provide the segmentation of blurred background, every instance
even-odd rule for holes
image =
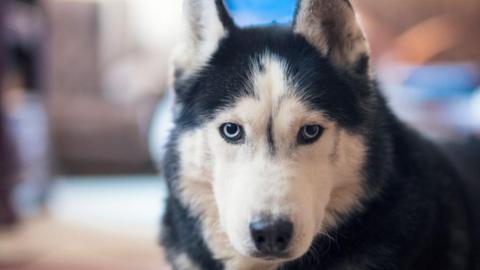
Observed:
[[[166,134],[170,125],[169,118],[172,97],[168,89],[169,59],[177,41],[180,30],[182,0],[0,0],[0,269],[93,269],[166,269],[161,250],[157,244],[158,227],[165,191],[158,169]],[[453,160],[462,165],[467,176],[480,180],[480,2],[476,0],[352,0],[358,9],[372,49],[372,63],[381,85],[398,115],[429,137],[443,143],[446,153],[454,153]],[[295,0],[225,0],[237,23],[243,26],[291,22]]]

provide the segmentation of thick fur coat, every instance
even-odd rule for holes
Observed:
[[[300,0],[292,27],[264,27],[243,29],[236,27],[221,0],[185,0],[186,25],[185,42],[175,57],[175,85],[176,93],[175,126],[171,133],[164,164],[164,171],[169,191],[161,235],[170,262],[175,270],[272,270],[276,269],[375,270],[413,270],[417,269],[456,270],[479,269],[472,214],[474,207],[468,204],[464,194],[464,186],[457,172],[436,146],[405,125],[393,115],[370,72],[368,65],[369,52],[365,37],[359,26],[351,3],[347,0]],[[287,239],[281,233],[282,254],[262,247],[263,236],[256,239],[253,224],[257,218],[272,220],[288,220],[290,227]]]

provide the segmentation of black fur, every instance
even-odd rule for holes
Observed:
[[[310,270],[318,269],[403,270],[435,269],[440,270],[479,270],[478,256],[475,252],[474,225],[471,219],[472,213],[463,196],[464,192],[460,176],[434,144],[426,140],[399,121],[390,111],[375,82],[361,76],[346,73],[333,67],[327,58],[322,56],[300,36],[293,34],[290,29],[272,27],[245,29],[231,28],[229,36],[220,43],[219,48],[205,67],[192,77],[176,82],[179,110],[175,120],[176,126],[171,135],[164,168],[170,192],[164,221],[163,242],[171,259],[180,252],[188,254],[193,261],[205,270],[223,269],[222,261],[214,260],[202,237],[199,221],[178,198],[175,189],[178,161],[176,140],[182,132],[198,127],[213,117],[219,110],[227,108],[240,96],[253,95],[252,86],[247,83],[252,61],[267,51],[286,60],[289,66],[289,75],[308,92],[305,100],[312,108],[326,113],[329,118],[353,133],[361,134],[367,139],[368,155],[363,172],[365,188],[371,196],[363,202],[364,208],[343,219],[341,226],[328,232],[330,237],[318,236],[310,252],[299,260],[282,265],[281,269],[291,270],[295,269]],[[358,72],[366,72],[365,63],[359,65]]]
[[[319,55],[316,49],[310,46],[303,37],[293,34],[291,30],[279,27],[266,28],[238,29],[232,31],[226,40],[221,41],[218,50],[205,68],[189,79],[177,81],[175,86],[177,91],[179,103],[184,107],[177,120],[179,125],[186,128],[194,128],[211,118],[220,108],[226,108],[237,100],[238,96],[249,95],[254,95],[250,85],[246,84],[249,80],[252,60],[267,52],[280,56],[288,62],[290,76],[304,89],[308,89],[307,101],[314,108],[323,110],[332,119],[344,127],[354,129],[361,125],[365,114],[362,110],[362,102],[368,99],[364,97],[371,94],[369,88],[371,83],[362,77],[353,77],[341,71],[335,70],[329,63],[328,59]]]
[[[268,124],[267,131],[267,143],[269,146],[269,150],[272,155],[274,155],[276,151],[275,140],[274,141],[273,130],[273,121],[270,117]]]
[[[230,30],[236,28],[236,27],[233,20],[226,9],[225,4],[224,6],[223,0],[215,0],[215,3],[219,17],[222,23],[226,28]]]

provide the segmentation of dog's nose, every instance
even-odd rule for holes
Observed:
[[[285,219],[280,219],[274,220],[270,218],[262,218],[250,223],[250,228],[251,236],[255,245],[261,256],[269,256],[280,257],[285,255],[285,252],[291,241],[293,233],[293,223]]]

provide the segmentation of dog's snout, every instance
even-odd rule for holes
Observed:
[[[285,253],[291,241],[293,233],[293,223],[287,219],[280,219],[262,218],[250,223],[250,230],[252,239],[258,251],[260,256],[266,256],[281,257],[286,255]]]

